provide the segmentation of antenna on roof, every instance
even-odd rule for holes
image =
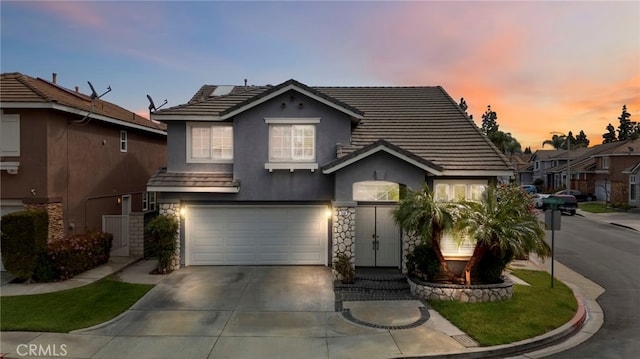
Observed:
[[[159,107],[156,107],[153,100],[150,95],[147,94],[146,96],[150,104],[149,104],[148,108],[150,113],[154,112],[161,108],[168,103],[168,100],[166,98],[164,101]]]
[[[91,102],[91,108],[89,112],[90,113],[87,113],[83,119],[77,121],[73,121],[73,123],[84,125],[86,125],[90,120],[89,116],[94,113],[94,101],[95,99],[99,99],[108,93],[112,90],[110,86],[107,86],[107,90],[103,93],[100,95],[98,95],[90,81],[87,81],[88,84],[92,92],[90,96]]]
[[[86,81],[89,85],[92,92],[91,97],[90,95],[91,100],[98,98],[98,99],[100,98],[111,91],[111,87],[109,86],[107,87],[107,91],[100,95],[98,95],[90,81]]]

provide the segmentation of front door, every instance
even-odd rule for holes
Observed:
[[[401,254],[401,232],[399,228],[395,223],[391,214],[393,207],[385,206],[358,206],[356,209],[356,258],[355,262],[356,266],[369,267],[399,267]]]

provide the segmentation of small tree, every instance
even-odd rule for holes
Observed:
[[[452,215],[453,209],[452,205],[448,203],[438,202],[434,200],[433,194],[429,187],[425,184],[421,191],[409,191],[404,199],[403,198],[393,212],[394,219],[403,230],[410,236],[419,238],[423,244],[432,248],[438,260],[443,271],[449,279],[455,282],[460,280],[451,272],[441,251],[440,244],[441,239],[444,232],[453,230],[454,224]]]
[[[537,217],[535,208],[527,194],[514,185],[497,187],[491,186],[485,191],[482,202],[474,202],[468,201],[464,203],[464,209],[458,212],[456,218],[456,229],[477,241],[473,254],[463,270],[470,273],[485,257],[489,257],[496,268],[495,272],[499,274],[514,257],[526,257],[531,251],[544,258],[551,252],[544,239],[544,231]]]
[[[177,238],[179,227],[179,223],[176,217],[167,215],[159,215],[151,220],[147,225],[145,229],[151,240],[152,252],[158,257],[158,271],[161,273],[165,273],[171,270],[170,266],[172,258],[174,257],[177,247]]]

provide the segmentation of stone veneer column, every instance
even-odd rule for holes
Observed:
[[[355,268],[355,227],[356,223],[355,212],[355,202],[334,202],[333,205],[332,238],[332,263],[339,255],[343,254],[350,258],[352,268]],[[341,276],[336,271],[332,269],[332,273],[336,279],[341,280]]]
[[[144,223],[145,213],[141,212],[133,212],[129,214],[129,256],[137,258],[143,257],[144,253]]]
[[[407,255],[413,252],[413,251],[420,240],[417,238],[410,236],[403,231],[402,236],[402,272],[407,275],[406,261]]]
[[[176,243],[176,251],[171,262],[171,266],[170,270],[176,270],[180,268],[180,250],[181,252],[180,243],[180,222],[181,224],[180,215],[180,203],[161,203],[159,207],[159,211],[160,215],[166,215],[175,217],[178,221],[179,225],[178,230],[175,237]]]
[[[51,203],[28,203],[24,205],[26,209],[43,209],[47,211],[49,220],[48,231],[48,240],[52,240],[61,239],[65,238],[65,230],[63,216],[63,208],[62,203],[58,202],[53,202]]]

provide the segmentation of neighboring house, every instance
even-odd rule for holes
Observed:
[[[424,183],[433,188],[438,199],[479,198],[486,185],[503,176],[514,176],[508,161],[461,110],[455,101],[440,87],[310,87],[293,80],[274,86],[203,86],[188,103],[156,112],[151,117],[168,125],[168,160],[166,165],[150,178],[146,190],[160,193],[160,211],[181,217],[179,265],[313,264],[328,265],[340,254],[348,256],[359,266],[402,267],[404,256],[415,242],[402,234],[391,217],[392,207],[409,189],[420,190]],[[455,245],[444,252],[452,259],[460,251]]]
[[[1,200],[2,214],[27,208],[45,208],[50,215],[49,238],[61,238],[90,230],[102,230],[104,215],[125,215],[132,211],[144,211],[155,205],[155,195],[146,193],[146,183],[150,175],[166,162],[166,126],[146,119],[114,104],[57,85],[55,73],[52,82],[18,73],[3,73],[0,80],[1,148]]]
[[[515,170],[515,182],[520,185],[524,185],[533,184],[534,180],[533,175],[533,163],[530,161],[534,154],[513,154],[508,157],[513,166]]]
[[[549,177],[548,170],[558,165],[559,161],[561,161],[565,150],[536,150],[529,161],[533,164],[532,177],[534,182],[537,179],[543,179],[543,189],[548,190],[549,188],[553,188],[553,178]],[[566,158],[564,158],[565,162]]]
[[[628,204],[633,207],[640,208],[640,160],[636,165],[632,167],[629,171],[624,173],[629,174],[629,200]]]
[[[608,202],[620,204],[631,202],[631,179],[634,179],[637,183],[637,177],[631,178],[640,159],[640,140],[628,140],[624,141],[618,141],[608,145],[607,151],[603,151],[593,156],[595,160],[595,193],[599,200],[604,200]]]

